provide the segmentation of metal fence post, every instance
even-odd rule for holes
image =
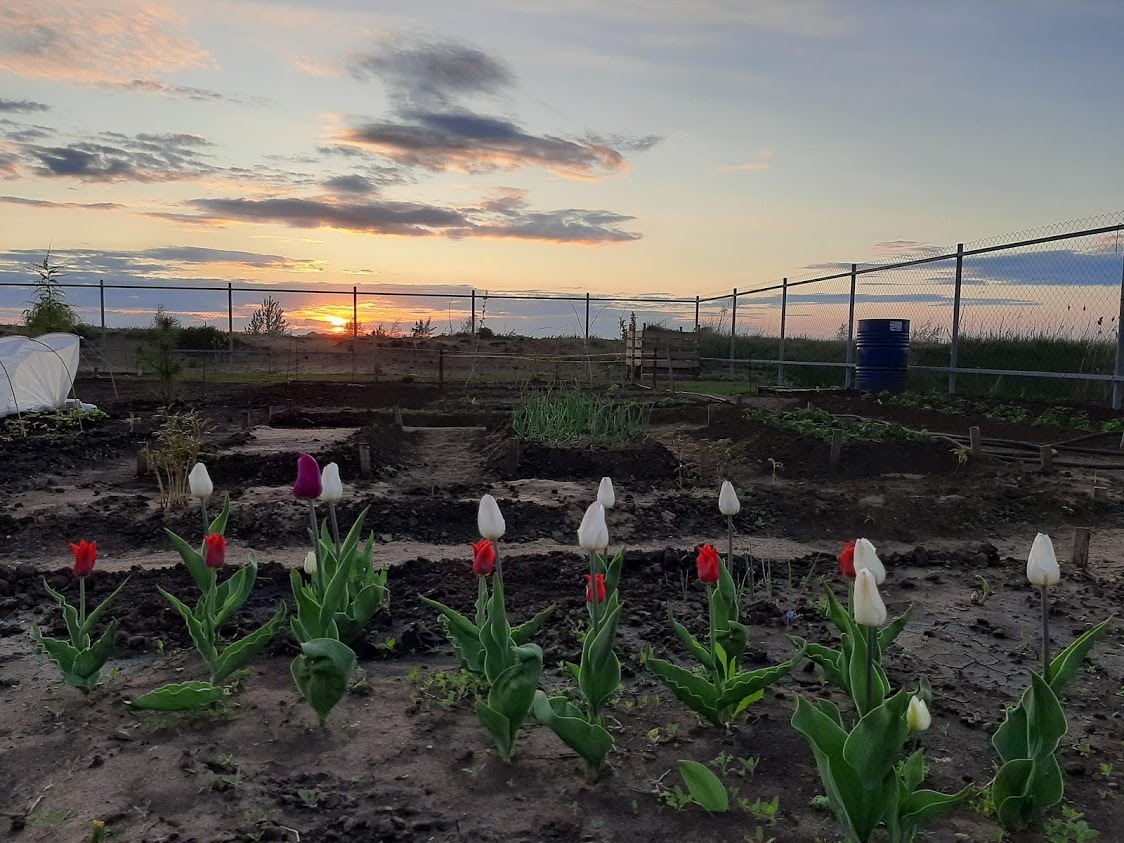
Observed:
[[[845,389],[851,389],[854,382],[853,359],[855,301],[856,295],[857,271],[857,264],[851,263],[850,284],[848,330],[846,354]]]
[[[958,363],[958,352],[960,321],[962,283],[963,273],[963,259],[964,243],[958,243],[957,248],[955,271],[953,315],[949,364],[948,395],[956,395],[956,383]]]
[[[731,330],[729,354],[729,374],[733,377],[734,371],[735,346],[737,308],[737,288],[733,288],[732,297],[731,320]]]
[[[475,336],[476,332],[476,320],[475,307],[476,293],[474,287],[471,291],[471,299],[470,310],[471,314],[470,319],[470,333]]]
[[[780,323],[779,352],[778,356],[779,362],[778,368],[777,385],[779,387],[783,385],[784,371],[786,326],[787,296],[788,279],[785,277],[782,282],[782,301]]]
[[[357,375],[357,341],[359,326],[357,315],[357,286],[353,286],[353,308],[352,331],[352,341],[351,345],[353,377]]]
[[[590,293],[585,293],[585,322],[584,341],[588,378],[591,385],[593,380],[592,373],[592,363],[589,351],[590,319]]]
[[[1124,375],[1124,325],[1122,321],[1124,317],[1124,261],[1122,261],[1121,278],[1121,287],[1119,311],[1117,326],[1118,332],[1116,357],[1114,374],[1118,378]],[[1124,385],[1121,381],[1117,380],[1113,382],[1112,401],[1112,409],[1121,410],[1122,389]]]
[[[700,297],[696,294],[695,305],[695,309],[694,330],[696,334],[700,331]]]
[[[233,298],[232,283],[228,282],[228,353],[233,363],[234,340],[233,333]]]
[[[101,338],[101,344],[103,351],[106,346],[106,331],[105,308],[105,292],[104,279],[99,279],[100,316]]]

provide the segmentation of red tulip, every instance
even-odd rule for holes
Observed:
[[[314,500],[322,494],[322,481],[320,469],[316,461],[312,456],[303,453],[298,457],[297,470],[297,477],[293,489],[294,496],[299,499]]]
[[[855,579],[856,575],[854,560],[856,540],[852,540],[848,543],[840,543],[842,549],[838,558],[840,569],[844,577],[851,579]]]
[[[82,538],[78,544],[71,543],[70,545],[74,554],[74,572],[76,576],[81,577],[87,576],[92,572],[96,559],[96,542],[90,542]]]
[[[210,568],[214,569],[218,569],[223,567],[225,561],[226,541],[223,535],[216,533],[211,533],[205,537],[205,565]]]
[[[470,544],[474,552],[473,571],[476,576],[484,576],[492,574],[495,568],[496,556],[492,541],[483,537],[479,542]]]
[[[587,602],[591,603],[595,602],[599,604],[603,603],[606,598],[605,573],[596,573],[596,580],[588,574],[584,575],[588,583],[587,587],[586,598]],[[596,600],[594,593],[594,584],[596,584]]]
[[[704,583],[711,584],[718,583],[720,576],[720,561],[718,551],[712,545],[704,544],[700,549],[696,560],[699,580]]]

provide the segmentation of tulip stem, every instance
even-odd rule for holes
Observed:
[[[341,546],[340,535],[337,520],[335,502],[329,502],[329,508],[330,524],[334,542],[337,558],[337,563],[339,563],[340,550]]]
[[[317,563],[316,571],[313,577],[314,582],[317,592],[322,591],[319,587],[322,575],[322,569],[319,548],[319,528],[317,520],[314,500],[309,497],[308,502],[310,518],[311,532],[310,536],[314,555]]]
[[[709,612],[709,643],[711,656],[713,664],[713,670],[714,684],[717,685],[722,682],[722,675],[719,666],[717,657],[715,627],[714,594],[714,587],[708,583],[706,587]]]
[[[204,529],[204,536],[208,535],[210,531],[210,522],[207,511],[205,499],[201,499],[200,503]]]
[[[727,516],[727,528],[728,550],[727,562],[729,570],[733,571],[734,552],[733,547],[733,520],[732,516]]]
[[[873,670],[875,647],[877,646],[875,636],[876,632],[873,626],[866,627],[867,641],[866,686],[866,708],[868,713],[873,707]]]
[[[590,594],[593,599],[590,601],[593,633],[595,637],[598,634],[600,617],[599,592],[597,586],[597,577],[596,552],[589,552],[590,579]]]
[[[86,613],[86,604],[85,585],[86,577],[83,576],[79,578],[80,602],[79,622],[80,626],[85,625]],[[79,642],[75,642],[76,646],[81,646]]]
[[[1041,594],[1042,641],[1041,646],[1043,669],[1042,674],[1044,680],[1048,683],[1050,682],[1049,621],[1049,609],[1048,590],[1045,585],[1040,588]]]

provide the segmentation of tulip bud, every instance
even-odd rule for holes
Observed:
[[[700,547],[696,560],[698,578],[705,584],[712,585],[719,582],[721,575],[721,564],[719,555],[716,548],[709,544],[705,544]]]
[[[486,494],[481,498],[478,511],[478,529],[481,536],[492,541],[497,541],[504,535],[506,527],[505,522],[495,499],[492,495]]]
[[[188,475],[188,484],[191,497],[201,500],[208,498],[213,492],[213,485],[205,465],[201,462],[197,462]]]
[[[320,500],[330,503],[339,502],[343,496],[343,488],[338,465],[334,462],[330,462],[323,468],[321,476],[321,484],[322,490],[320,496]]]
[[[90,542],[82,538],[78,544],[70,543],[73,552],[75,561],[73,569],[76,576],[81,577],[88,576],[93,570],[96,560],[97,551],[96,542]]]
[[[611,479],[608,477],[603,477],[600,483],[597,496],[597,501],[607,510],[611,509],[615,504],[615,493]]]
[[[317,563],[317,558],[315,552],[309,551],[306,555],[304,560],[303,567],[304,572],[310,576],[315,576],[318,568]]]
[[[860,538],[855,542],[853,562],[856,571],[863,568],[870,570],[874,576],[876,584],[880,585],[885,581],[886,573],[885,567],[879,558],[873,545],[870,541],[864,538]]]
[[[908,728],[912,731],[917,732],[922,732],[928,729],[931,724],[931,716],[925,703],[922,699],[915,695],[911,697],[908,707],[906,718]]]
[[[886,608],[879,594],[875,577],[869,568],[857,569],[854,593],[854,618],[857,624],[868,627],[880,627],[886,622],[887,616]]]
[[[1038,533],[1033,543],[1028,560],[1027,569],[1027,577],[1031,584],[1041,588],[1057,584],[1060,579],[1060,570],[1052,542],[1048,535],[1042,533]]]
[[[609,542],[604,506],[598,502],[594,502],[587,509],[578,530],[578,542],[582,549],[588,553],[596,553],[606,550]]]
[[[205,537],[205,564],[208,568],[217,569],[222,568],[225,561],[226,541],[223,535],[218,533],[211,533]]]
[[[740,504],[733,486],[729,481],[724,480],[721,486],[719,498],[719,507],[720,511],[724,516],[731,517],[737,514],[740,510]]]
[[[297,470],[297,476],[292,493],[297,499],[314,500],[319,497],[322,491],[320,471],[316,461],[313,457],[307,454],[301,454],[298,459]]]
[[[485,576],[490,575],[495,571],[496,555],[493,543],[485,537],[478,542],[470,545],[474,551],[473,572],[476,576]]]

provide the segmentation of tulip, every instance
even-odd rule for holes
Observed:
[[[597,496],[597,501],[607,510],[612,509],[615,504],[615,493],[611,479],[608,477],[603,477],[600,483]]]
[[[608,548],[608,534],[605,516],[605,508],[600,502],[594,502],[587,509],[578,530],[578,542],[582,549],[590,554],[602,552]]]
[[[740,510],[740,504],[733,486],[728,480],[724,480],[721,486],[719,498],[719,507],[721,514],[729,518],[737,514]]]
[[[605,573],[597,573],[594,577],[588,574],[584,575],[588,583],[587,587],[586,598],[587,602],[592,603],[603,603],[606,598]],[[596,584],[596,596],[593,590]]]
[[[880,627],[885,624],[887,617],[886,608],[879,594],[875,575],[868,568],[858,568],[856,577],[854,601],[854,619],[859,625],[873,629]]]
[[[483,538],[478,542],[470,545],[474,551],[473,572],[478,577],[490,575],[494,572],[496,559],[496,555],[494,547],[492,543],[489,539]]]
[[[880,585],[884,582],[886,575],[885,567],[879,558],[873,544],[865,538],[860,538],[855,543],[853,561],[856,571],[864,568],[870,570],[874,576],[876,585]]]
[[[841,549],[838,559],[841,572],[845,578],[853,580],[856,576],[855,555],[857,541],[853,540],[848,543],[840,543]]]
[[[296,498],[311,501],[317,499],[322,494],[322,486],[319,467],[316,461],[312,456],[303,453],[298,457],[297,470],[297,477],[293,489],[293,494]]]
[[[1029,556],[1027,566],[1027,577],[1030,583],[1040,588],[1044,588],[1057,584],[1060,579],[1060,570],[1051,539],[1046,534],[1038,533],[1033,543]]]
[[[96,542],[90,542],[82,538],[78,544],[71,543],[71,547],[74,555],[74,572],[76,576],[83,578],[91,574],[96,560]]]
[[[205,465],[201,462],[197,462],[188,475],[188,484],[191,497],[201,500],[205,500],[213,494],[213,484],[207,470]]]
[[[315,552],[309,551],[304,558],[303,569],[305,573],[312,577],[317,573],[318,565]]]
[[[225,561],[226,541],[223,535],[218,533],[210,533],[205,538],[205,556],[204,560],[207,567],[213,569],[218,569],[223,567]]]
[[[699,550],[696,562],[698,577],[705,584],[712,585],[718,582],[720,577],[720,562],[717,550],[711,544],[703,544]]]
[[[908,707],[906,718],[908,728],[912,731],[917,732],[922,732],[928,729],[931,724],[931,716],[925,703],[922,699],[915,695],[911,697]]]
[[[321,476],[321,491],[319,497],[323,502],[334,503],[340,501],[343,496],[343,487],[338,466],[334,461],[324,466]]]
[[[503,537],[506,528],[504,519],[501,513],[495,498],[491,494],[486,494],[481,498],[478,511],[478,529],[481,536],[494,542]]]
[[[1048,588],[1060,581],[1060,570],[1051,540],[1046,534],[1038,533],[1034,541],[1028,558],[1027,575],[1029,582],[1039,588],[1041,601],[1042,645],[1043,678],[1049,681],[1050,677],[1049,632],[1049,609]]]

